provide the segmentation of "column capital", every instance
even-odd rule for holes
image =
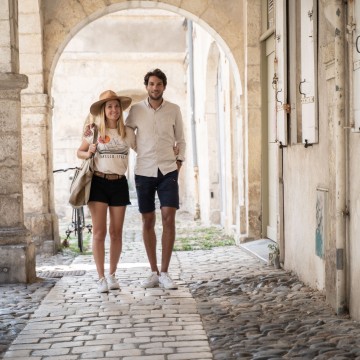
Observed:
[[[31,242],[30,231],[23,226],[19,226],[21,227],[1,227],[0,230],[0,246],[5,245],[11,245],[26,244]]]
[[[0,73],[0,91],[3,90],[14,90],[18,89],[19,91],[25,88],[27,88],[28,84],[28,78],[26,75],[13,73]]]

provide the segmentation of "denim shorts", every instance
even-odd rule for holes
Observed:
[[[125,206],[131,204],[129,196],[129,191],[128,184],[127,180],[125,176],[120,179],[116,180],[110,180],[102,178],[97,176],[93,176],[91,186],[89,201],[94,201],[106,203],[110,206]]]
[[[179,198],[178,175],[178,170],[163,175],[159,170],[157,177],[150,177],[138,175],[135,175],[135,182],[140,213],[146,213],[155,211],[155,194],[157,193],[160,203],[160,207],[170,207],[179,209]]]

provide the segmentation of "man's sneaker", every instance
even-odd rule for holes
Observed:
[[[100,279],[97,284],[98,286],[98,292],[101,293],[108,292],[108,285],[106,280],[104,277]]]
[[[159,285],[159,277],[157,274],[157,272],[152,272],[148,277],[141,282],[141,287],[144,288],[151,288],[155,287]]]
[[[109,289],[111,290],[120,289],[120,285],[119,285],[118,281],[115,276],[115,273],[111,275],[109,275],[108,280]]]
[[[159,277],[159,283],[160,287],[167,289],[177,289],[178,287],[177,285],[171,278],[168,274],[167,272],[161,272],[160,276]]]

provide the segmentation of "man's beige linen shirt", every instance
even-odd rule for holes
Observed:
[[[136,145],[137,157],[135,169],[135,174],[150,177],[158,177],[158,169],[164,175],[177,169],[176,160],[185,160],[185,144],[180,106],[164,100],[160,107],[155,110],[150,106],[148,99],[132,106],[126,121],[126,125],[134,130],[136,134]],[[177,156],[174,154],[173,147],[176,144],[180,150]]]

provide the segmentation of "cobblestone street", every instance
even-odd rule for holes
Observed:
[[[34,284],[0,286],[1,354],[6,359],[119,359],[133,360],[142,359],[154,360],[199,359],[229,360],[234,359],[360,359],[360,324],[345,316],[339,317],[327,306],[321,293],[304,285],[293,274],[270,266],[236,246],[224,246],[208,250],[176,251],[173,256],[170,268],[171,275],[179,283],[179,290],[164,290],[159,288],[144,290],[139,285],[139,281],[145,276],[148,266],[141,238],[140,219],[135,206],[130,206],[126,216],[123,254],[117,274],[122,288],[103,295],[96,292],[96,273],[92,255],[81,255],[75,258],[66,253],[46,258],[38,258],[37,268],[38,274],[63,272],[64,276],[58,278],[44,277]],[[178,229],[188,229],[195,224],[188,214],[178,211]],[[77,275],[65,276],[67,270]]]

